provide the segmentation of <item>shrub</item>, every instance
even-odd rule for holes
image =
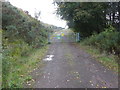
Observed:
[[[112,27],[108,27],[110,28],[104,29],[106,30],[98,34],[93,35],[90,37],[86,39],[85,39],[83,43],[87,45],[95,46],[95,47],[100,49],[102,51],[106,51],[106,52],[118,55],[120,54],[120,32],[118,32]]]

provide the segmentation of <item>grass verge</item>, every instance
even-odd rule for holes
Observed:
[[[1,90],[2,78],[2,54],[0,52],[0,88]]]
[[[28,61],[26,63],[17,65],[14,69],[9,75],[8,81],[7,79],[9,86],[8,84],[9,88],[23,88],[23,83],[31,79],[32,79],[30,75],[29,77],[29,73],[31,72],[36,68],[37,68],[39,63],[42,62],[42,59],[46,53],[48,48],[48,46],[47,46],[37,49],[32,50],[30,54],[29,55],[29,56],[18,58],[25,61]]]
[[[93,58],[94,58],[105,66],[109,68],[108,69],[112,70],[116,72],[118,72],[118,65],[117,61],[118,57],[114,55],[110,54],[112,55],[108,55],[108,54],[104,52],[105,53],[101,53],[100,50],[95,48],[91,46],[85,45],[82,43],[80,43],[80,45],[85,51],[93,56]]]

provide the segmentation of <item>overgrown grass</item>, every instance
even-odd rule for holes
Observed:
[[[46,46],[39,48],[35,49],[31,49],[31,47],[24,43],[22,45],[21,41],[17,41],[17,45],[15,41],[13,45],[12,43],[12,48],[10,44],[10,46],[7,50],[3,55],[6,56],[3,59],[3,79],[2,88],[21,88],[23,87],[23,83],[27,80],[28,80],[29,75],[28,75],[32,70],[33,72],[33,69],[37,67],[38,62],[41,62],[41,60],[45,54],[47,50],[48,47]],[[20,43],[21,47],[19,47],[19,45]]]

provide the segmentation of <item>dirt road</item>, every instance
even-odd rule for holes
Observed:
[[[91,57],[91,56],[79,47],[74,44],[76,43],[62,42],[53,42],[50,46],[47,54],[43,60],[43,63],[46,65],[42,68],[39,68],[32,72],[33,80],[34,78],[35,82],[33,85],[29,86],[29,85],[25,87],[40,88],[117,88],[118,86],[118,75],[114,72],[110,70],[109,70]]]
[[[107,70],[107,68],[103,66],[95,60],[88,54],[78,47],[74,47],[76,46],[72,43],[54,43],[50,45],[50,48],[47,54],[48,55],[54,55],[51,60],[45,61],[43,62],[46,64],[43,68],[35,70],[32,75],[35,81],[35,83],[33,86],[33,88],[102,88],[100,87],[107,88],[116,88],[118,87],[117,83],[118,83],[117,75],[113,71]],[[37,73],[39,74],[36,74]]]

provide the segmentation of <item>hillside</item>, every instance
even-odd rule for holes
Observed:
[[[3,67],[2,73],[3,75],[3,82],[2,87],[6,88],[7,87],[22,87],[22,83],[25,81],[23,80],[27,77],[21,77],[21,75],[25,74],[25,76],[27,75],[26,70],[27,70],[34,67],[33,63],[36,64],[38,56],[36,56],[34,61],[27,57],[31,56],[32,53],[31,52],[35,53],[36,51],[36,50],[40,49],[39,52],[41,55],[38,57],[41,58],[43,57],[47,48],[48,38],[48,34],[51,33],[53,28],[47,27],[48,24],[43,23],[36,19],[30,16],[27,12],[17,8],[18,7],[15,7],[8,2],[3,2],[5,3],[2,3],[2,25],[3,43],[3,63],[2,61]],[[19,80],[20,82],[16,84]],[[26,68],[25,70],[23,69]],[[50,24],[49,26],[51,26]],[[28,67],[29,66],[31,67]]]

